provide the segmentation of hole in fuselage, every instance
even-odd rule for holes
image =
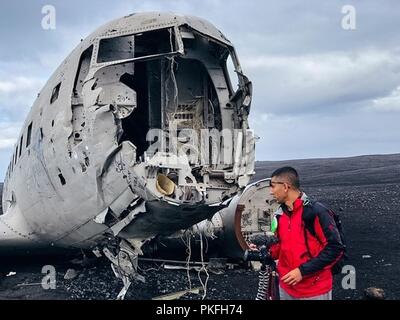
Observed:
[[[66,183],[66,181],[62,174],[59,174],[58,176],[62,185],[65,185]]]
[[[122,119],[123,134],[120,141],[131,141],[136,147],[137,160],[140,160],[149,145],[155,143],[156,139],[146,142],[146,137],[150,129],[168,129],[171,125],[178,131],[188,129],[194,130],[198,135],[201,129],[207,129],[211,128],[221,130],[222,126],[218,97],[213,83],[204,65],[199,60],[176,58],[173,60],[164,59],[138,62],[134,63],[134,74],[126,73],[120,77],[120,81],[135,91],[137,100],[136,109],[126,118]],[[161,142],[163,150],[157,150],[168,152],[169,143],[166,135]],[[177,147],[185,143],[185,141],[179,141]]]
[[[133,75],[126,73],[121,76],[120,81],[131,88],[136,91],[137,97],[137,107],[130,116],[122,120],[123,133],[122,137],[122,141],[129,140],[135,145],[138,159],[147,149],[149,144],[146,140],[146,136],[150,128],[161,128],[161,60],[142,62],[135,64],[135,74]]]

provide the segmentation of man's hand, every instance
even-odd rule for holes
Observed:
[[[295,285],[301,281],[302,280],[302,276],[299,268],[296,268],[288,273],[282,277],[282,281],[287,284],[291,285]]]
[[[251,243],[248,244],[248,245],[251,251],[252,250],[257,250],[257,246],[255,244]]]

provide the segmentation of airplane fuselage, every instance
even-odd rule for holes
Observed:
[[[227,201],[248,183],[254,168],[254,137],[248,129],[247,119],[251,100],[251,84],[242,73],[232,44],[211,24],[201,19],[170,14],[148,13],[126,16],[101,27],[81,42],[56,70],[39,94],[26,120],[16,145],[5,179],[2,203],[4,212],[0,217],[0,250],[59,247],[68,248],[89,248],[106,245],[117,239],[126,239],[139,250],[143,242],[158,235],[167,235],[208,218],[227,205]],[[238,75],[238,89],[233,89],[226,63],[229,56],[232,60]]]

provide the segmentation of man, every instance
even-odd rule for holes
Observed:
[[[278,222],[276,233],[279,242],[271,247],[271,256],[278,261],[277,269],[280,277],[279,286],[281,300],[295,300],[299,299],[322,300],[331,300],[333,279],[330,267],[343,255],[343,245],[334,219],[326,208],[318,203],[312,203],[300,189],[300,183],[297,171],[291,167],[282,167],[273,173],[271,179],[271,193],[280,205],[275,215]],[[305,226],[306,217],[313,225],[315,233],[310,232]]]

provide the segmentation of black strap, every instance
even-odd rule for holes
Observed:
[[[321,240],[319,238],[316,233],[314,226],[316,217],[317,217],[317,213],[315,209],[315,203],[311,203],[303,207],[302,219],[304,224],[303,226],[303,230],[306,248],[308,253],[311,258],[313,258],[313,257],[310,250],[308,241],[307,230],[308,230],[313,237],[321,244],[322,244]]]
[[[304,234],[305,244],[307,249],[308,255],[309,253],[310,258],[314,258],[313,257],[309,248],[307,233],[307,231],[305,225],[304,226],[303,230]]]

